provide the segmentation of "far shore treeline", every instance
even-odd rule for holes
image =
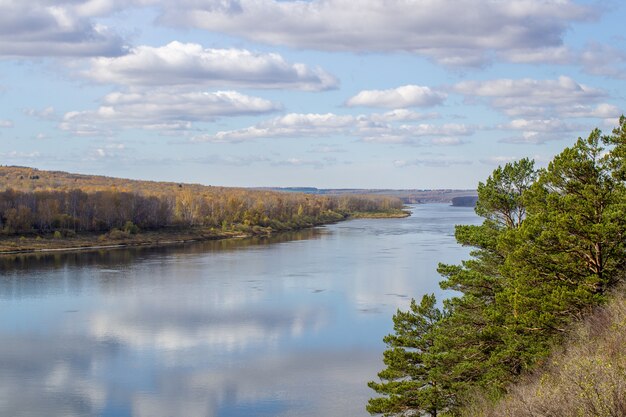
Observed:
[[[464,416],[468,417],[517,416],[547,417],[562,416],[596,416],[617,417],[626,415],[626,344],[626,323],[613,317],[624,317],[623,312],[598,310],[616,289],[624,290],[626,279],[626,119],[622,116],[619,126],[608,136],[596,129],[559,154],[543,169],[536,169],[532,160],[523,159],[496,169],[485,182],[479,184],[476,213],[484,219],[481,225],[457,225],[455,235],[460,244],[472,247],[471,258],[458,265],[440,265],[441,288],[455,293],[439,307],[433,295],[426,295],[419,301],[412,300],[409,311],[398,311],[394,318],[394,332],[383,339],[388,346],[383,359],[386,366],[369,385],[379,395],[368,402],[367,411],[388,416]],[[603,324],[585,349],[574,343],[569,352],[591,352],[556,356],[554,348],[569,339],[575,340],[573,329],[584,319]],[[515,384],[534,371],[533,384],[525,388]],[[623,308],[623,301],[615,301],[608,309]]]
[[[82,233],[132,234],[146,230],[202,228],[217,232],[236,231],[253,234],[295,229],[337,221],[354,216],[401,216],[403,204],[399,199],[390,197],[357,195],[325,196],[234,188],[205,186],[193,184],[163,183],[71,174],[20,167],[0,167],[0,236],[54,234],[69,237]]]

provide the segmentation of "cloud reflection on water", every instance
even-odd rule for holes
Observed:
[[[371,394],[365,384],[381,367],[382,338],[391,328],[391,314],[398,308],[406,308],[410,298],[436,290],[438,277],[434,270],[438,261],[456,261],[468,251],[453,245],[452,224],[473,219],[471,212],[439,207],[420,207],[420,217],[390,220],[359,220],[292,235],[271,240],[215,242],[179,247],[20,257],[0,259],[0,339],[0,414],[15,417],[119,416],[148,417],[196,417],[283,416],[290,417],[365,416],[364,405]]]

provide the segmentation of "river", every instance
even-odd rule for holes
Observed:
[[[392,330],[391,317],[397,308],[406,309],[411,299],[433,291],[440,298],[448,296],[438,288],[437,262],[459,263],[470,251],[454,243],[454,224],[478,224],[474,210],[439,204],[412,205],[413,216],[402,219],[359,219],[270,238],[205,242],[160,248],[122,249],[77,253],[0,257],[0,416],[21,417],[259,417],[263,416],[316,417],[366,417],[365,404],[374,393],[366,385],[382,368],[383,337]]]

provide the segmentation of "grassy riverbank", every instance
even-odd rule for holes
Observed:
[[[58,251],[77,251],[91,249],[110,248],[132,246],[159,246],[189,242],[250,237],[257,236],[268,236],[274,233],[304,229],[356,218],[372,218],[376,219],[391,218],[402,218],[411,215],[407,210],[390,210],[385,212],[357,212],[341,218],[328,219],[321,222],[314,222],[301,225],[285,225],[277,227],[269,227],[236,225],[227,230],[210,227],[197,227],[183,228],[171,227],[158,230],[150,230],[133,233],[121,230],[113,230],[107,233],[84,232],[65,236],[59,233],[37,234],[25,234],[18,236],[0,236],[0,254],[24,253]]]

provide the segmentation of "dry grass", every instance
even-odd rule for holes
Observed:
[[[562,348],[553,354],[551,358],[543,368],[512,387],[509,394],[502,400],[494,405],[479,396],[475,397],[475,402],[466,409],[463,415],[477,417],[626,417],[626,287],[622,286],[614,295],[610,303],[604,307],[598,308],[596,312],[573,330],[571,338]]]

